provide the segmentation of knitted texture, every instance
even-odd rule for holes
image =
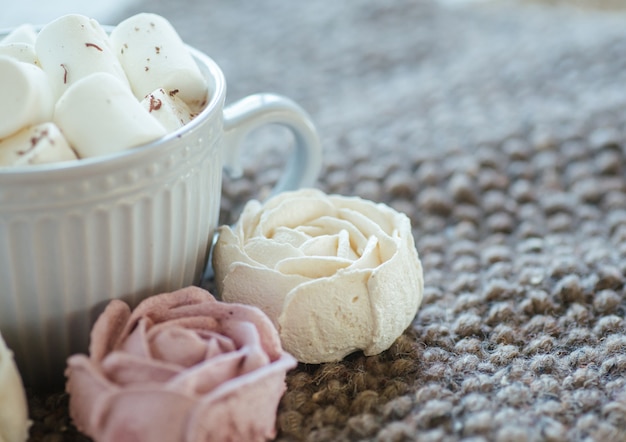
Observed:
[[[288,388],[278,412],[278,440],[334,441],[353,440],[402,441],[572,441],[587,440],[626,441],[626,124],[626,15],[502,2],[478,4],[465,8],[447,8],[431,1],[382,2],[366,0],[355,3],[330,1],[298,2],[271,0],[260,2],[145,2],[123,16],[147,9],[168,17],[186,41],[211,55],[225,69],[230,102],[253,92],[270,91],[288,95],[309,111],[317,124],[324,148],[324,166],[318,187],[327,192],[358,196],[389,204],[410,216],[425,275],[425,298],[412,326],[383,354],[369,358],[357,353],[338,363],[300,366],[288,374]],[[224,179],[222,223],[233,223],[247,199],[266,196],[280,173],[289,136],[280,130],[266,129],[250,140],[242,180]],[[33,440],[82,440],[69,425],[64,396],[30,397],[34,416]]]

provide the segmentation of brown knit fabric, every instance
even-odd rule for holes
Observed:
[[[310,111],[318,126],[325,150],[325,165],[318,185],[322,190],[382,201],[410,215],[425,274],[425,299],[412,326],[383,354],[369,358],[357,353],[338,363],[299,367],[288,374],[288,388],[278,412],[278,440],[334,441],[353,440],[400,441],[626,441],[626,76],[626,16],[501,2],[449,9],[428,0],[386,3],[369,0],[354,3],[331,1],[189,2],[146,2],[124,15],[147,9],[168,16],[186,40],[213,56],[226,71],[231,100],[263,89],[290,96]],[[268,130],[256,135],[242,180],[225,179],[222,222],[233,222],[247,199],[266,195],[283,165],[285,133]],[[31,399],[34,420],[33,440],[81,440],[68,422],[63,394]]]

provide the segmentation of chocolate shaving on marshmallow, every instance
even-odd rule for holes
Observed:
[[[193,59],[187,47],[171,24],[164,18],[154,14],[142,13],[133,16],[118,24],[116,28],[111,32],[110,39],[126,73],[135,96],[140,100],[161,87],[167,92],[178,91],[177,95],[188,105],[193,112],[198,112],[206,103],[208,99],[208,86],[199,68]]]
[[[106,73],[95,73],[74,83],[57,102],[54,114],[54,121],[61,129],[70,143],[82,159],[120,151],[152,141],[166,134],[162,125],[145,110],[125,84],[116,77]]]
[[[187,47],[167,20],[155,14],[138,14],[120,23],[110,35],[94,20],[82,15],[70,14],[61,17],[44,26],[38,34],[30,24],[19,26],[0,41],[0,90],[3,100],[0,110],[0,166],[35,164],[106,155],[150,142],[187,124],[201,111],[209,99],[208,84]],[[52,124],[40,127],[43,122]]]
[[[106,72],[116,77],[124,84],[129,84],[124,71],[112,49],[107,34],[97,21],[78,14],[71,14],[59,18],[51,22],[42,28],[37,37],[35,47],[42,68],[49,77],[57,98],[61,96],[65,90],[80,79],[97,72]]]
[[[42,124],[24,129],[18,132],[10,137],[0,140],[0,166],[20,166],[32,164],[42,164],[56,162],[75,160],[77,159],[76,153],[72,149],[59,129],[53,122],[42,123]]]
[[[168,93],[161,88],[145,96],[141,103],[144,108],[155,118],[161,123],[168,132],[172,132],[187,124],[193,117],[192,113],[187,104],[183,101],[174,93]]]

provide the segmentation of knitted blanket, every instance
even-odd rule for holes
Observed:
[[[408,441],[529,441],[626,440],[626,48],[626,13],[575,9],[531,3],[490,2],[454,7],[428,0],[339,2],[328,0],[293,2],[282,0],[212,2],[146,1],[120,15],[120,19],[145,9],[168,17],[186,41],[213,57],[224,70],[228,83],[228,103],[254,92],[269,91],[289,96],[309,111],[317,125],[324,149],[324,167],[318,185],[325,192],[359,196],[387,204],[410,215],[425,277],[424,301],[411,327],[386,352],[370,358],[357,353],[338,363],[300,366],[288,374],[288,389],[278,409],[278,440],[336,441],[351,440]],[[289,138],[279,129],[261,130],[248,141],[243,179],[224,179],[222,222],[233,222],[247,199],[266,196],[281,171]],[[81,440],[67,418],[67,397],[60,393],[47,396],[30,395],[34,440]]]

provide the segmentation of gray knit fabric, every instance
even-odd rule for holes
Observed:
[[[364,440],[395,441],[626,441],[626,126],[626,14],[618,11],[604,12],[500,1],[453,8],[429,0],[344,2],[325,0],[305,2],[289,0],[146,2],[120,15],[120,19],[142,10],[160,13],[170,19],[186,41],[214,57],[228,78],[228,103],[255,92],[269,91],[287,95],[307,109],[318,126],[324,149],[324,167],[318,185],[323,191],[359,196],[388,204],[410,215],[425,274],[425,299],[412,326],[387,352],[373,358],[355,354],[338,363],[299,367],[288,375],[288,389],[278,410],[278,439],[321,441]],[[282,168],[288,136],[270,128],[249,140],[244,179],[225,179],[222,222],[233,222],[247,199],[266,196]],[[68,422],[64,395],[30,398],[35,420],[33,440],[81,440]]]

